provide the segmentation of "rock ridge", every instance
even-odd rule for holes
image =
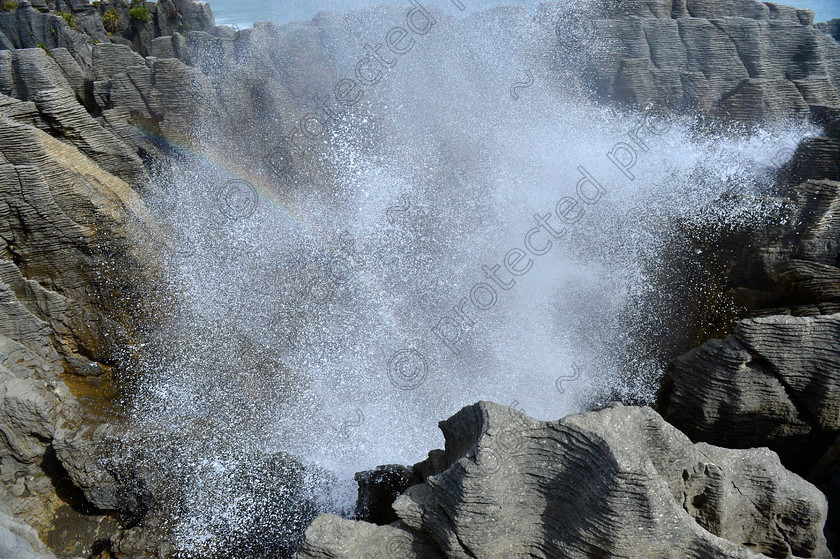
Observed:
[[[392,505],[399,520],[386,527],[324,515],[315,520],[306,533],[296,558],[396,557],[638,557],[830,557],[821,532],[826,512],[825,498],[815,487],[784,469],[774,453],[766,449],[729,450],[701,443],[695,444],[650,409],[617,405],[551,422],[536,421],[504,406],[482,402],[465,408],[440,425],[447,443],[444,450],[431,452],[428,460],[413,467],[424,481],[408,488]]]

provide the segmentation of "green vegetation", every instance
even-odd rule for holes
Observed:
[[[144,3],[140,2],[135,2],[129,12],[129,16],[132,21],[144,23],[149,20],[149,14],[147,9]]]
[[[118,31],[120,27],[120,17],[118,13],[115,8],[110,8],[104,13],[102,20],[103,25],[109,33]]]
[[[0,0],[0,11],[12,11],[17,9],[18,7],[16,0]]]
[[[57,11],[56,14],[60,16],[67,22],[69,27],[74,30],[78,29],[77,28],[76,21],[76,17],[73,13],[67,12]]]
[[[50,54],[50,50],[46,45],[45,43],[41,42],[42,43],[38,43],[37,46],[38,47],[44,50],[48,55]]]

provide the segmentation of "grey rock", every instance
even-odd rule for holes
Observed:
[[[296,558],[343,558],[372,556],[427,557],[413,549],[431,539],[444,557],[719,557],[829,557],[822,531],[827,509],[825,498],[813,485],[783,468],[776,454],[767,449],[729,450],[702,443],[695,444],[650,409],[618,405],[552,422],[538,421],[496,404],[481,403],[465,408],[441,425],[447,446],[414,468],[427,473],[423,483],[410,487],[393,505],[400,522],[382,527],[321,517],[308,529]],[[413,536],[399,555],[383,555],[381,546],[393,537],[394,530],[409,528]]]
[[[821,22],[817,24],[818,28],[825,33],[833,37],[840,42],[840,19],[833,19],[826,22]]]
[[[145,62],[144,58],[127,46],[114,44],[102,43],[94,46],[93,51],[93,67],[95,80],[107,80],[112,78],[116,75],[124,73],[127,68],[134,66],[145,66]]]
[[[43,457],[45,450],[44,442],[52,439],[57,425],[62,422],[59,418],[60,406],[58,399],[48,390],[45,381],[15,378],[5,367],[0,369],[0,396],[2,403],[0,410],[0,432],[2,432],[2,454],[10,453],[17,460],[24,463],[33,464]]]
[[[0,47],[10,49],[37,48],[39,44],[43,44],[48,48],[62,47],[67,49],[77,61],[81,64],[90,59],[90,54],[94,39],[89,35],[71,29],[62,17],[49,13],[43,13],[32,7],[22,6],[18,9],[6,12],[0,12]]]
[[[0,504],[0,557],[12,559],[55,559],[55,555],[41,542],[35,530],[15,517],[1,501]]]
[[[804,182],[824,179],[840,181],[840,118],[826,123],[823,134],[813,137],[805,138],[797,148],[790,163],[783,169],[781,180],[785,183],[791,185],[792,195],[797,196],[797,185]]]
[[[281,27],[264,23],[242,33],[216,26],[208,4],[179,0],[146,4],[152,19],[143,25],[129,20],[127,8],[119,6],[121,29],[108,38],[100,20],[108,4],[95,8],[77,0],[43,0],[38,6],[74,12],[80,34],[59,17],[28,7],[0,16],[0,46],[19,50],[0,52],[0,131],[0,280],[0,362],[10,393],[0,427],[8,433],[0,461],[3,483],[13,488],[28,521],[50,524],[50,491],[46,479],[26,480],[36,463],[53,450],[73,484],[97,507],[140,516],[148,504],[139,476],[101,461],[98,452],[112,441],[100,418],[84,417],[60,376],[62,370],[96,388],[114,374],[108,340],[130,337],[139,320],[151,315],[145,295],[157,264],[157,251],[136,247],[164,244],[137,195],[149,186],[143,161],[161,152],[136,133],[136,123],[164,136],[189,137],[197,120],[219,124],[222,139],[243,128],[265,130],[267,137],[281,137],[285,130],[276,113],[295,119],[311,109],[310,98],[330,87],[344,45],[356,45],[357,37],[338,28],[353,19],[327,15],[304,24]],[[763,451],[733,453],[689,443],[641,412],[598,412],[607,427],[573,419],[557,424],[529,424],[547,444],[570,444],[557,456],[527,440],[501,462],[528,473],[506,476],[474,471],[494,459],[493,430],[467,418],[496,414],[488,407],[451,422],[452,446],[412,470],[424,484],[399,483],[366,505],[386,506],[398,494],[395,526],[375,526],[324,517],[313,523],[301,553],[319,557],[356,556],[364,549],[394,557],[508,553],[502,537],[544,554],[542,538],[573,556],[596,555],[599,536],[615,544],[608,553],[637,555],[636,544],[676,555],[750,556],[746,543],[772,556],[824,554],[818,530],[821,507],[813,493]],[[593,11],[598,44],[582,56],[601,96],[641,106],[683,102],[710,116],[754,122],[837,107],[840,58],[834,27],[813,25],[813,12],[750,0],[684,1],[644,0]],[[835,137],[828,133],[800,151],[786,173],[802,187],[791,195],[791,214],[802,226],[778,237],[764,236],[759,262],[761,282],[732,282],[765,311],[796,303],[785,312],[818,314],[840,303],[835,257],[836,185],[828,182],[837,164]],[[816,398],[811,408],[797,404],[773,408],[792,438],[813,432],[803,413],[827,415],[830,404]],[[516,26],[557,47],[555,5],[546,5],[535,22],[526,11],[509,12]],[[154,556],[155,534],[137,527],[111,538],[113,555]],[[487,528],[496,505],[503,520],[530,518],[538,537],[504,524],[498,535]],[[658,459],[676,448],[694,461],[685,480]],[[592,502],[592,526],[556,487],[568,487]],[[631,449],[606,431],[614,428],[626,438],[658,432],[656,444],[644,440]],[[709,358],[741,359],[752,350],[726,346]],[[520,509],[517,490],[530,502],[550,502],[541,515]],[[753,511],[727,486],[730,481],[762,506]],[[125,273],[95,280],[93,271],[102,263]],[[266,139],[253,134],[243,152],[260,154]],[[605,485],[589,455],[610,464]],[[624,431],[603,417],[612,414],[628,414]],[[621,506],[630,510],[626,526],[613,526]],[[644,537],[626,532],[638,524],[652,527]],[[788,393],[767,383],[767,397],[780,398]],[[574,520],[565,528],[552,520],[556,512]],[[644,482],[624,495],[629,475]],[[673,550],[662,543],[672,532],[678,536]],[[775,514],[786,520],[778,527],[767,520]],[[779,359],[772,344],[760,350]],[[52,57],[36,47],[40,41],[51,49]],[[465,31],[475,23],[451,21]],[[796,510],[790,494],[806,503]],[[574,446],[582,432],[590,439]],[[454,487],[467,489],[456,499]],[[576,487],[581,476],[591,484]]]
[[[402,525],[379,526],[365,522],[356,522],[327,514],[317,517],[307,529],[305,539],[295,556],[298,559],[308,558],[319,559],[352,558],[387,559],[443,559],[445,556],[435,544],[426,536],[415,532]]]
[[[74,96],[65,90],[54,89],[41,92],[34,100],[40,112],[47,120],[55,133],[73,139],[73,144],[101,168],[112,175],[134,184],[136,188],[140,188],[149,181],[146,171],[140,158],[123,143],[93,119],[87,111],[75,101]],[[143,66],[143,72],[148,70]]]
[[[46,533],[53,529],[56,489],[68,490],[55,455],[59,447],[78,484],[108,478],[79,441],[103,418],[85,413],[62,376],[72,375],[90,387],[85,394],[87,409],[108,410],[104,389],[113,373],[114,345],[128,342],[127,331],[136,326],[137,296],[102,299],[97,295],[105,283],[116,290],[148,281],[148,271],[160,267],[153,250],[138,250],[134,240],[148,238],[157,227],[136,193],[127,184],[101,167],[130,176],[133,153],[103,128],[82,108],[70,87],[48,89],[26,84],[34,100],[25,102],[0,96],[0,277],[0,473],[0,480],[13,497],[14,515]],[[108,485],[104,484],[88,500],[104,503]],[[98,274],[103,262],[113,263],[116,275]],[[53,138],[43,128],[71,140],[66,143]],[[88,431],[76,433],[83,422],[88,422]],[[136,159],[134,170],[144,168]],[[56,76],[54,69],[41,69]],[[161,246],[157,240],[147,246]]]
[[[22,100],[30,100],[42,91],[53,89],[64,89],[72,92],[73,88],[59,65],[43,50],[39,48],[19,49],[11,52],[8,58],[9,69],[3,73],[0,89],[6,94]]]
[[[750,122],[807,116],[809,105],[840,106],[840,45],[828,33],[830,28],[813,26],[813,11],[748,0],[720,2],[643,0],[632,2],[597,2],[583,14],[585,25],[592,27],[593,44],[580,54],[580,45],[573,41],[560,42],[560,49],[568,55],[581,56],[601,97],[642,107],[654,104],[676,107],[687,96],[695,111],[718,118]],[[539,16],[548,24],[565,26],[563,5],[543,4]],[[573,36],[589,30],[572,28],[567,32]],[[800,54],[807,51],[809,62],[803,65]]]
[[[75,94],[78,101],[84,104],[87,100],[86,83],[91,77],[87,70],[78,64],[67,49],[61,48],[56,48],[50,50],[50,55],[61,70],[66,80],[70,85]]]
[[[166,520],[152,514],[145,517],[141,525],[119,530],[110,536],[109,543],[108,555],[103,555],[100,559],[174,559],[178,556],[175,545],[172,541],[172,536],[168,534]]]
[[[840,312],[840,274],[837,269],[840,240],[837,234],[840,197],[840,181],[811,179],[792,188],[788,196],[778,198],[782,208],[773,219],[711,236],[704,243],[704,259],[736,305],[752,315],[790,314],[799,315],[829,314]],[[820,168],[836,166],[834,162],[819,163],[820,152],[833,152],[833,142],[817,138],[805,141],[815,147],[814,152],[805,148],[792,164],[790,173],[821,174]]]
[[[840,329],[840,315],[812,317],[775,316],[743,320],[736,327],[731,336],[723,340],[713,340],[675,360],[666,377],[656,406],[665,418],[693,439],[736,448],[766,446],[777,452],[787,466],[806,473],[840,432]]]
[[[58,459],[76,487],[83,491],[88,501],[100,510],[118,512],[129,518],[141,519],[154,501],[136,474],[118,464],[108,461],[109,452],[118,446],[119,432],[115,426],[106,424],[96,426],[88,425],[74,431],[60,430],[55,434],[53,445]]]
[[[830,505],[825,532],[830,549],[837,549],[840,545],[840,496],[840,436],[839,436],[815,465],[811,472],[810,478],[826,495]]]
[[[191,0],[174,0],[174,3],[181,16],[183,23],[187,30],[200,31],[209,30],[215,26],[215,22],[210,5],[206,2]]]
[[[173,36],[162,36],[154,39],[152,42],[151,54],[156,58],[162,59],[163,58],[177,58],[178,56],[173,43]]]

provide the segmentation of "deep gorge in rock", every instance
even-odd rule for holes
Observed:
[[[830,557],[836,553],[840,411],[838,187],[840,176],[840,49],[836,20],[815,23],[813,12],[764,2],[598,1],[462,10],[459,2],[321,12],[310,21],[217,27],[209,4],[188,0],[126,3],[35,0],[1,4],[0,18],[0,217],[0,558],[615,557]]]

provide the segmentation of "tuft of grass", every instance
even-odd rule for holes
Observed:
[[[93,0],[91,3],[91,4],[94,8],[99,9],[101,2],[100,0]]]
[[[18,4],[16,0],[0,0],[0,11],[13,11],[18,8]]]
[[[71,29],[75,30],[77,29],[76,18],[75,14],[68,12],[57,11],[56,14],[62,17],[66,21],[68,25]]]
[[[45,43],[41,42],[42,43],[38,43],[37,46],[38,47],[44,50],[47,54],[48,55],[50,55],[50,50],[46,45]]]
[[[144,23],[148,21],[150,16],[148,11],[144,4],[137,3],[131,8],[129,12],[129,16],[131,20],[137,22]]]
[[[104,28],[110,33],[118,31],[120,27],[120,17],[118,13],[115,8],[109,8],[103,16],[102,21]]]

